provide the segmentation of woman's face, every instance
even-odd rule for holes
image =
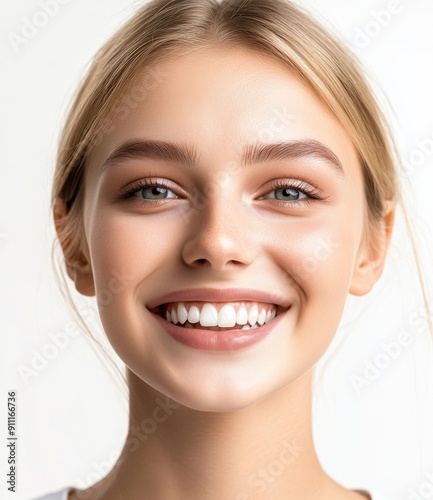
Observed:
[[[93,150],[88,163],[85,182],[84,230],[102,322],[110,343],[129,368],[146,383],[184,405],[198,410],[221,411],[245,407],[284,387],[312,368],[328,347],[336,331],[359,262],[365,207],[362,174],[354,147],[342,127],[319,100],[283,63],[246,49],[223,49],[214,47],[155,63],[150,77],[146,71],[110,126],[111,130]],[[222,334],[227,341],[223,349],[205,349],[180,342],[167,332],[167,323],[150,310],[161,302],[170,303],[169,311],[183,302],[191,320],[207,303],[207,320],[225,304],[233,305],[236,316],[244,303],[248,315],[258,301],[269,313],[278,305],[278,314],[266,336],[257,342],[237,349],[226,332],[200,332],[205,341]],[[272,294],[260,301],[239,292],[214,301],[199,290],[183,297],[163,297],[170,292],[207,288],[225,291],[239,287]],[[179,326],[185,334],[198,335],[196,329]],[[162,142],[184,147],[183,153]],[[229,320],[233,309],[225,308]]]

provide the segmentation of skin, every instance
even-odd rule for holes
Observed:
[[[348,293],[367,294],[382,272],[394,215],[392,204],[375,236],[381,245],[374,247],[364,233],[366,203],[361,169],[354,146],[340,124],[312,92],[281,62],[245,48],[230,49],[212,46],[158,63],[165,77],[124,119],[115,119],[113,129],[91,153],[87,166],[83,222],[84,236],[81,254],[67,260],[68,271],[80,293],[97,296],[101,319],[109,341],[127,366],[131,400],[129,433],[122,455],[111,473],[90,490],[72,492],[68,498],[204,500],[283,499],[361,499],[369,496],[342,488],[325,474],[314,450],[311,421],[311,371],[329,345],[337,329]],[[237,352],[208,352],[181,345],[166,334],[145,307],[149,301],[171,291],[204,286],[219,288],[242,286],[273,292],[291,302],[291,308],[269,336],[259,343]],[[344,167],[344,175],[321,158],[284,159],[240,167],[240,155],[245,146],[256,142],[273,143],[307,139],[318,141],[331,150]],[[199,165],[144,159],[126,159],[101,171],[103,163],[120,144],[133,139],[148,139],[189,144],[197,149]],[[149,177],[170,182],[170,198],[158,204],[140,202],[140,192],[133,199],[119,199],[123,188],[132,182]],[[320,199],[285,204],[271,182],[279,179],[306,183],[320,193]],[[59,199],[54,210],[58,229],[64,219],[64,204]],[[155,410],[159,420],[149,433],[139,426],[147,417],[155,420]],[[162,422],[163,411],[156,410],[161,400],[173,403]],[[199,191],[205,198],[199,209],[194,197]],[[126,277],[121,283],[112,281],[118,273]]]

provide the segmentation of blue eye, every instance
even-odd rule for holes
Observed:
[[[268,194],[263,197],[263,199],[271,199],[290,204],[303,203],[308,203],[314,199],[320,199],[319,193],[315,188],[304,182],[289,180],[279,180],[272,185],[272,189]]]
[[[167,199],[177,199],[180,197],[169,189],[169,185],[165,180],[156,181],[149,179],[143,179],[132,184],[126,187],[121,197],[123,199],[137,198],[143,202],[150,201],[163,201]]]
[[[292,188],[281,188],[277,189],[274,189],[271,193],[280,193],[280,197],[276,194],[275,199],[282,201],[298,201],[309,197],[305,194],[305,193],[298,189]]]
[[[178,198],[173,192],[163,187],[156,185],[152,186],[144,187],[139,190],[135,192],[135,196],[143,199],[150,200],[160,200]]]

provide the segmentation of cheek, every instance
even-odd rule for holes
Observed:
[[[138,285],[140,281],[163,265],[164,260],[168,254],[172,252],[173,240],[165,229],[164,221],[156,222],[152,219],[147,222],[145,217],[126,215],[115,211],[108,210],[102,217],[97,217],[98,222],[90,237],[90,247],[97,291],[107,286],[114,269],[117,273],[122,270],[131,276],[130,286]]]
[[[284,283],[281,288],[294,290],[297,298],[296,303],[298,310],[298,326],[307,328],[316,327],[321,331],[328,330],[329,334],[333,334],[338,325],[349,290],[355,262],[360,236],[351,221],[336,217],[335,222],[325,221],[306,222],[291,226],[285,237],[280,239],[276,258],[284,271]],[[326,328],[324,321],[326,317]]]
[[[107,210],[95,217],[96,222],[90,231],[89,241],[99,313],[107,336],[115,349],[119,354],[126,349],[124,339],[126,331],[130,337],[143,328],[139,323],[141,315],[137,313],[137,307],[145,306],[140,303],[142,290],[140,286],[144,280],[152,279],[152,274],[170,276],[170,266],[172,266],[177,246],[175,241],[164,229],[164,223],[147,222],[145,218],[139,216],[123,215],[113,210]]]
[[[287,366],[291,366],[294,373],[300,374],[308,367],[312,367],[321,358],[333,339],[340,322],[350,286],[357,246],[357,237],[351,226],[343,223],[330,224],[329,222],[303,224],[299,228],[292,226],[284,238],[279,238],[278,251],[274,247],[274,259],[284,271],[281,289],[291,291],[294,298],[291,317],[293,322],[287,331],[292,332],[283,339]]]

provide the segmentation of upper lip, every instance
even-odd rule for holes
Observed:
[[[265,303],[275,304],[284,309],[288,309],[291,304],[288,300],[274,293],[248,288],[228,288],[224,289],[220,288],[190,288],[171,292],[151,300],[147,305],[149,309],[157,310],[159,306],[172,302],[185,302],[189,301],[210,302],[230,302],[251,301]]]

